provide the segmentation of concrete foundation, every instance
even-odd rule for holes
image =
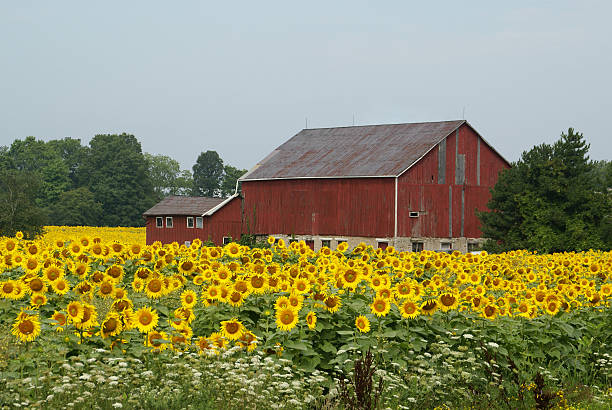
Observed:
[[[384,248],[387,246],[392,246],[399,251],[418,251],[422,250],[443,251],[452,251],[457,250],[464,253],[481,249],[485,239],[481,238],[468,238],[464,237],[456,238],[421,238],[413,237],[381,238],[343,236],[294,235],[277,234],[270,234],[276,238],[283,239],[288,245],[292,240],[303,241],[312,246],[316,252],[324,246],[335,249],[340,242],[348,242],[349,248],[353,248],[362,242],[375,248]],[[265,241],[268,235],[257,237]]]

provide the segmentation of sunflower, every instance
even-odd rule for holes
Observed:
[[[407,281],[404,281],[399,283],[395,286],[394,291],[395,296],[399,299],[409,298],[412,292],[412,288],[411,283]]]
[[[100,335],[102,338],[106,338],[110,336],[115,336],[119,334],[122,330],[123,326],[120,315],[114,312],[110,312],[107,316],[105,320],[101,323],[100,330]]]
[[[419,315],[419,309],[417,305],[413,301],[409,300],[406,300],[401,306],[399,310],[403,318],[412,319]]]
[[[314,330],[316,326],[317,318],[316,314],[312,311],[309,311],[306,317],[306,322],[310,330]]]
[[[39,316],[37,315],[20,314],[13,326],[12,330],[12,334],[23,342],[31,342],[40,334],[41,330]]]
[[[324,301],[325,308],[331,313],[334,313],[340,309],[342,303],[340,297],[336,295],[331,295],[327,297],[326,297]]]
[[[75,327],[81,330],[87,330],[92,327],[97,325],[97,311],[94,305],[85,303],[83,306],[83,317],[80,322],[75,322]]]
[[[258,294],[262,294],[265,293],[268,287],[268,282],[266,278],[266,277],[257,274],[252,276],[249,279],[249,284],[254,293]]]
[[[499,312],[498,308],[494,305],[493,304],[489,304],[483,308],[482,311],[483,316],[489,319],[495,319],[497,316]]]
[[[270,245],[274,245],[274,244],[276,240],[273,236],[268,236],[267,241],[268,244]]]
[[[181,302],[182,306],[190,309],[193,308],[196,304],[198,299],[197,298],[197,294],[192,290],[186,290],[182,292],[181,297]]]
[[[158,315],[156,311],[150,308],[145,306],[135,312],[135,321],[134,325],[137,327],[140,332],[144,333],[148,333],[156,327],[158,323]]]
[[[25,262],[23,266],[27,273],[36,273],[40,268],[37,258],[33,257],[29,257]]]
[[[209,352],[214,351],[216,347],[215,346],[213,342],[209,339],[203,336],[198,339],[197,344],[200,353],[205,353]]]
[[[292,293],[288,298],[288,300],[290,307],[294,309],[296,311],[300,311],[303,305],[304,299],[302,295],[294,293]]]
[[[152,350],[157,352],[165,350],[168,346],[169,343],[168,336],[165,332],[151,331],[153,332],[148,333],[147,340],[147,346],[152,348]]]
[[[44,293],[47,289],[47,287],[43,280],[37,276],[35,276],[35,277],[28,281],[27,284],[31,292],[35,293],[38,292]]]
[[[277,327],[281,330],[285,331],[289,331],[297,325],[298,321],[298,315],[296,311],[289,307],[285,308],[282,308],[276,311],[276,321]]]
[[[383,317],[387,315],[389,313],[390,309],[390,303],[387,299],[380,297],[375,297],[371,305],[370,304],[371,311],[373,314],[379,317]]]
[[[240,338],[244,333],[245,329],[242,323],[235,318],[233,318],[230,320],[221,322],[221,333],[226,339],[231,340],[236,340]]]
[[[358,285],[361,281],[363,277],[356,269],[350,268],[344,271],[341,275],[340,279],[341,281],[342,287],[347,288],[354,290]]]
[[[231,257],[236,258],[240,257],[242,253],[240,245],[234,242],[232,242],[226,245],[224,250],[225,254]]]
[[[7,280],[9,281],[0,282],[0,297],[12,299],[14,297],[15,285],[15,281],[13,280]]]
[[[38,308],[46,304],[47,302],[47,297],[42,293],[34,293],[31,298],[31,304],[34,308]]]
[[[100,285],[98,291],[98,295],[103,298],[110,298],[113,296],[115,289],[113,282],[109,280],[104,280]]]
[[[153,278],[146,282],[145,291],[148,298],[155,299],[160,298],[164,294],[165,288],[164,281],[158,278]]]
[[[54,292],[59,295],[63,295],[67,293],[70,289],[70,285],[66,279],[62,278],[59,279],[51,283],[51,286]]]
[[[459,298],[454,294],[449,292],[445,292],[440,295],[438,299],[439,301],[439,305],[442,311],[446,312],[450,310],[456,309],[459,304]]]
[[[83,318],[84,314],[84,310],[83,306],[80,302],[76,301],[72,301],[74,302],[69,303],[66,309],[68,315],[68,319],[72,322],[75,323],[79,323]]]
[[[228,296],[227,301],[230,305],[236,307],[241,306],[244,301],[244,298],[242,293],[237,291],[232,291]]]
[[[56,328],[56,332],[60,332],[64,330],[63,325],[64,327],[67,323],[67,317],[64,313],[56,311],[52,315],[51,319],[53,320],[52,325],[57,327]]]
[[[186,321],[187,324],[193,323],[192,322],[195,318],[195,316],[192,309],[184,308],[186,307],[180,307],[174,310],[174,315],[175,317],[185,321]]]
[[[357,317],[355,321],[355,325],[358,330],[363,333],[366,333],[370,331],[370,323],[366,316],[361,315]]]
[[[545,304],[545,310],[548,314],[553,316],[557,314],[559,311],[560,307],[560,303],[556,300],[552,300],[546,303]]]
[[[257,337],[250,331],[245,331],[239,340],[237,344],[241,347],[246,347],[248,352],[252,352],[256,348],[257,344]]]
[[[437,300],[435,299],[429,299],[431,300],[424,301],[421,306],[420,308],[421,312],[427,315],[431,315],[437,310],[438,306]]]
[[[55,265],[52,265],[43,270],[43,280],[44,280],[50,283],[55,281],[59,279],[63,276],[63,272],[59,267]]]
[[[188,259],[189,260],[184,260],[179,263],[178,266],[178,270],[181,274],[185,275],[189,275],[195,271],[197,267],[197,265],[192,261]]]
[[[209,340],[213,343],[215,347],[222,350],[226,348],[227,346],[227,339],[220,334],[222,333],[214,332],[209,336]]]

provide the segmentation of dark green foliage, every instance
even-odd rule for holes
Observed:
[[[72,183],[72,187],[75,188],[81,185],[81,180],[83,177],[80,172],[88,153],[88,147],[81,145],[80,139],[68,138],[69,137],[59,140],[52,140],[47,143],[48,147],[58,154],[68,168],[69,172],[69,177]]]
[[[485,246],[488,250],[497,252],[515,249],[525,249],[543,252],[553,252],[595,249],[610,249],[610,217],[612,210],[610,194],[604,187],[605,177],[594,177],[604,172],[597,173],[596,165],[589,160],[587,154],[589,147],[582,135],[570,128],[554,145],[542,144],[522,154],[521,159],[500,174],[497,184],[491,191],[492,197],[488,205],[491,212],[479,213],[484,236],[492,240]]]
[[[42,233],[46,221],[46,216],[43,210],[36,205],[34,200],[41,184],[39,177],[36,173],[24,171],[10,170],[0,170],[0,236],[14,236],[17,231],[22,231],[26,238],[33,238],[37,235]]]
[[[217,152],[208,150],[210,151],[202,152],[198,157],[196,163],[193,167],[193,177],[194,181],[193,192],[193,196],[205,196],[212,197],[219,196],[221,191],[221,183],[224,170],[223,161],[219,156]]]
[[[239,178],[248,171],[244,169],[239,169],[234,167],[230,165],[225,165],[221,186],[221,196],[228,197],[234,194],[236,189],[236,183]]]
[[[155,155],[144,153],[148,165],[148,169],[157,201],[158,201],[169,195],[189,195],[193,188],[193,178],[189,170],[181,170],[179,162],[165,155]]]
[[[85,187],[80,187],[61,194],[59,199],[50,209],[50,219],[53,225],[80,226],[95,226],[102,216],[103,211],[101,203],[95,201],[94,195]]]
[[[141,226],[145,223],[141,214],[156,202],[152,184],[149,176],[147,163],[141,149],[141,143],[132,135],[122,134],[120,135],[97,135],[91,140],[89,152],[82,168],[83,173],[86,177],[87,186],[93,194],[96,201],[102,203],[103,213],[97,224],[104,226]]]

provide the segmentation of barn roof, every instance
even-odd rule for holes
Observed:
[[[170,196],[165,198],[157,204],[142,214],[145,216],[172,215],[203,215],[227,200],[224,198],[200,197]]]
[[[291,179],[296,178],[315,178],[397,176],[409,168],[446,137],[467,121],[461,120],[451,121],[345,127],[312,129],[304,129],[275,150],[239,180]]]

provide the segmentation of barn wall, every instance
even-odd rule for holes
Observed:
[[[484,211],[490,196],[489,190],[496,182],[499,171],[509,166],[486,144],[470,126],[464,125],[449,136],[398,179],[398,237],[469,237],[476,238],[481,236],[480,223],[476,215],[476,210]],[[409,211],[418,211],[419,215],[416,219],[409,216]],[[440,158],[445,158],[446,164],[440,164]]]
[[[229,202],[211,216],[205,216],[203,220],[203,228],[187,228],[187,216],[181,215],[163,215],[164,219],[164,228],[157,228],[155,217],[147,217],[146,222],[146,243],[151,244],[155,241],[160,241],[163,243],[168,243],[177,242],[181,244],[187,241],[193,241],[196,237],[204,241],[211,240],[217,245],[223,245],[223,237],[231,237],[234,239],[239,239],[241,235],[240,199],[236,198]],[[165,216],[173,216],[173,228],[165,228]],[[195,224],[195,217],[198,215],[193,215]]]
[[[243,231],[258,234],[276,233],[318,235],[335,235],[385,237],[393,235],[394,225],[394,178],[356,178],[354,179],[309,179],[258,181],[243,181],[242,188],[244,200]]]

